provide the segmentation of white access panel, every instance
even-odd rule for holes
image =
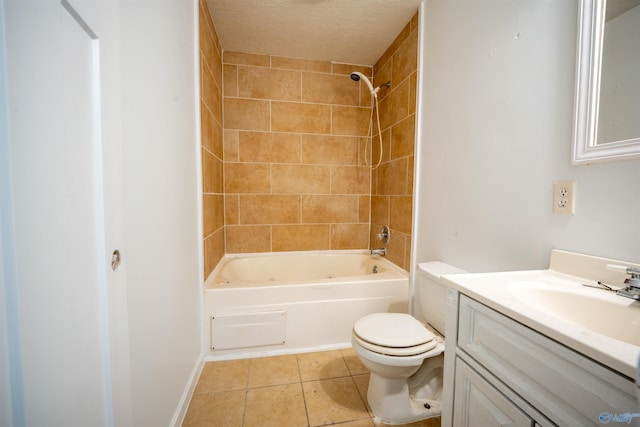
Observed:
[[[285,343],[286,327],[286,312],[283,310],[275,311],[248,313],[222,314],[213,314],[211,320],[211,343],[212,349],[217,350],[272,345],[280,345]]]

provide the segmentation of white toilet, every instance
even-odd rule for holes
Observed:
[[[415,293],[427,326],[408,314],[400,313],[377,313],[364,316],[355,323],[352,334],[352,346],[362,362],[371,371],[367,398],[372,411],[380,421],[390,424],[404,424],[440,415],[442,411],[441,399],[443,378],[444,346],[444,330],[446,314],[446,287],[442,283],[440,278],[443,274],[464,273],[464,271],[442,262],[419,263]]]

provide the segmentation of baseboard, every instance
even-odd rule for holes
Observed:
[[[183,392],[170,425],[172,427],[180,427],[183,423],[197,383],[205,363],[203,354],[201,353],[197,359],[187,384]]]

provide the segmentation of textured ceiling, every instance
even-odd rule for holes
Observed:
[[[217,33],[224,50],[318,60],[323,60],[364,65],[373,65],[417,11],[421,0],[207,0]]]

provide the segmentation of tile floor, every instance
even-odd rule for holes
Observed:
[[[337,350],[260,358],[211,362],[205,363],[182,427],[205,426],[228,427],[285,427],[337,425],[344,427],[368,427],[386,424],[374,424],[372,415],[369,411],[366,396],[368,386],[369,374],[352,349]],[[413,427],[440,427],[440,417],[406,425]]]

